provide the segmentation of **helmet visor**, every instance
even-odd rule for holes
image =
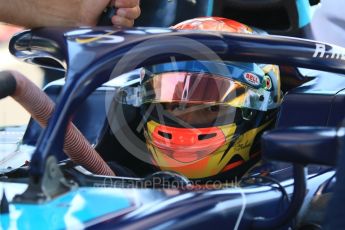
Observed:
[[[142,84],[142,90],[141,95],[143,104],[148,103],[168,103],[175,102],[193,104],[206,104],[227,105],[239,108],[246,108],[267,111],[270,98],[270,94],[268,91],[261,89],[255,89],[242,83],[229,78],[227,78],[211,74],[203,73],[175,72],[157,74],[150,78]]]

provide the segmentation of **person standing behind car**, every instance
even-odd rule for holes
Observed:
[[[345,1],[341,0],[322,0],[321,3],[315,11],[311,24],[313,36],[313,39],[320,41],[325,42],[331,43],[340,46],[345,47],[345,17],[344,13]]]
[[[49,26],[96,26],[102,13],[106,7],[110,5],[114,6],[118,9],[112,17],[110,22],[114,25],[129,27],[132,27],[135,19],[139,17],[141,12],[139,4],[139,0],[58,0],[14,0],[8,1],[4,0],[0,0],[0,22],[3,22],[23,27],[31,28]],[[44,69],[44,85],[50,82],[64,77],[64,73],[62,72],[49,69]],[[6,27],[2,25],[3,30],[0,33],[3,34]],[[6,38],[10,38],[8,34]]]
[[[134,20],[139,17],[140,13],[139,0],[76,0],[24,0],[0,0],[0,21],[7,23],[29,28],[48,26],[94,26],[98,23],[99,18],[103,11],[109,4],[113,4],[118,9],[115,15],[111,19],[112,23],[115,25],[131,27],[134,23]]]

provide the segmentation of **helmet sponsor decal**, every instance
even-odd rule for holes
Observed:
[[[260,78],[254,74],[252,73],[247,72],[247,73],[244,74],[244,77],[245,81],[251,85],[255,86],[259,86],[260,84]]]
[[[264,84],[264,88],[267,90],[271,90],[272,88],[272,82],[271,78],[267,75],[265,75],[264,78],[264,82],[263,82]]]

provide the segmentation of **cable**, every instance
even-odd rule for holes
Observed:
[[[293,168],[294,188],[291,200],[287,209],[283,212],[274,217],[268,218],[254,218],[252,225],[252,229],[276,229],[281,227],[285,225],[290,221],[295,218],[299,211],[303,203],[306,192],[306,182],[304,166],[299,164],[294,164]]]
[[[243,218],[246,206],[247,203],[246,198],[244,191],[240,188],[239,188],[241,192],[242,199],[243,203],[242,201],[242,207],[239,215],[236,221],[236,223],[234,229],[234,230],[238,230],[240,223]]]
[[[253,184],[253,183],[257,184],[259,183],[264,184],[264,181],[266,181],[267,182],[271,182],[276,185],[277,185],[279,190],[282,192],[283,196],[284,199],[285,197],[287,201],[290,202],[290,198],[287,193],[286,189],[281,185],[280,181],[274,178],[269,176],[255,175],[256,176],[251,176],[245,177],[240,180],[240,186],[241,184],[246,182],[246,180],[250,180],[254,179],[255,180],[259,179],[263,180],[263,181],[256,181],[248,183],[245,184]]]

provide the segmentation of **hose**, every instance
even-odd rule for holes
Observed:
[[[18,72],[14,71],[4,71],[0,73],[0,99],[10,96],[25,108],[31,115],[43,128],[47,126],[49,119],[54,111],[55,105],[53,101],[38,87],[24,76]],[[74,162],[81,165],[91,172],[95,174],[111,176],[115,176],[114,173],[107,164],[101,157],[97,151],[93,148],[87,140],[75,126],[71,121],[68,126],[64,140],[64,151],[69,158]]]

